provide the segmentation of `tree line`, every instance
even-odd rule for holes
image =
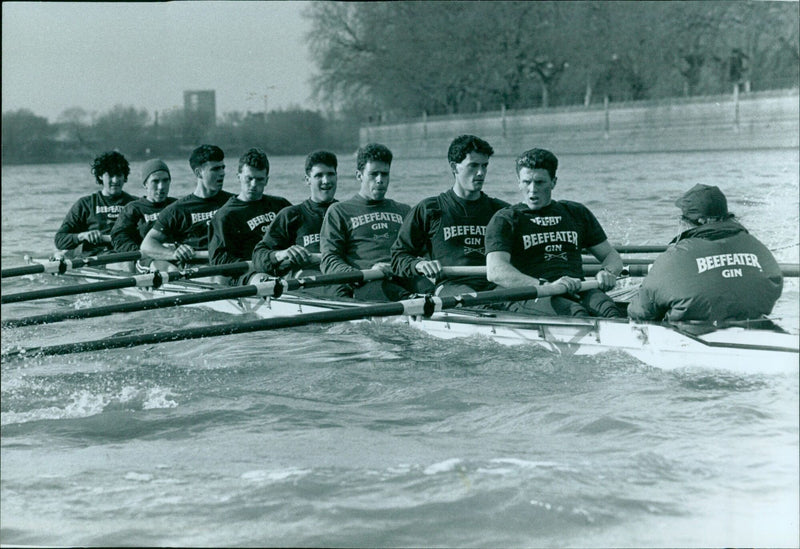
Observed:
[[[97,115],[78,107],[68,108],[53,122],[26,109],[4,112],[2,116],[2,161],[7,164],[64,162],[90,160],[104,150],[117,149],[132,161],[155,157],[170,158],[186,157],[193,148],[202,143],[213,143],[229,151],[240,151],[255,146],[275,155],[305,154],[317,148],[325,148],[339,152],[351,152],[358,147],[358,123],[336,116],[300,108],[256,113],[229,112],[223,114],[212,127],[200,128],[180,109],[153,113],[131,106],[118,105]]]
[[[588,104],[606,100],[619,101],[730,93],[735,85],[742,91],[797,87],[800,76],[800,48],[798,44],[798,2],[702,1],[678,2],[578,2],[544,1],[459,2],[451,1],[401,2],[313,2],[304,13],[313,26],[307,38],[317,70],[313,83],[315,97],[331,107],[345,110],[366,121],[493,110]]]

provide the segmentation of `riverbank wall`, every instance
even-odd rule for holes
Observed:
[[[448,145],[456,135],[470,133],[486,139],[500,156],[513,156],[533,147],[547,148],[557,154],[592,154],[800,148],[800,95],[797,89],[790,90],[662,101],[636,102],[517,111],[504,111],[467,115],[424,117],[410,122],[362,126],[359,134],[360,144],[379,142],[388,146],[396,156],[411,158],[446,157]]]

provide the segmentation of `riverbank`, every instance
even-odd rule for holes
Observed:
[[[798,90],[790,90],[698,98],[639,102],[518,111],[503,111],[464,116],[425,117],[406,123],[367,126],[360,129],[360,143],[379,142],[386,144],[396,155],[414,158],[444,156],[451,140],[459,134],[469,133],[478,135],[490,142],[498,155],[514,155],[533,147],[549,148],[558,154],[580,154],[695,151],[714,150],[797,149],[800,145],[800,109]]]

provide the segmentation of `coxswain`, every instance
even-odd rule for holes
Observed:
[[[697,184],[674,203],[681,209],[682,232],[672,240],[664,253],[657,257],[628,308],[628,315],[633,319],[675,322],[700,321],[715,323],[759,318],[770,313],[782,292],[783,280],[781,269],[771,252],[742,226],[728,210],[726,197],[718,187]]]
[[[440,278],[443,266],[485,266],[484,237],[487,223],[497,211],[510,205],[503,201],[486,195],[483,191],[490,158],[495,151],[487,141],[473,135],[460,135],[452,141],[448,150],[448,162],[454,181],[451,189],[436,196],[424,199],[411,209],[400,230],[397,239],[392,247],[392,266],[394,272],[407,277],[422,275],[434,279]],[[490,290],[497,287],[483,276],[453,277],[437,283],[435,294],[445,296],[456,295],[467,292]]]
[[[524,201],[497,212],[488,224],[486,238],[487,264],[487,279],[504,288],[557,283],[566,286],[568,293],[550,298],[551,309],[558,315],[579,316],[622,317],[622,313],[610,297],[602,291],[612,289],[624,265],[619,254],[611,245],[603,229],[591,211],[581,203],[566,200],[552,201],[552,192],[557,182],[556,172],[559,161],[551,151],[535,148],[522,153],[515,161],[518,184]],[[596,277],[599,288],[580,292],[583,273],[581,252],[585,248],[601,262],[602,266]],[[543,306],[536,300],[508,303],[509,310],[531,314],[543,314]]]
[[[96,183],[102,187],[97,192],[81,198],[73,204],[56,234],[54,240],[57,250],[66,250],[65,257],[78,257],[114,252],[109,233],[126,204],[135,200],[135,197],[124,191],[123,187],[127,180],[130,170],[128,160],[118,151],[103,152],[94,159],[91,168]]]
[[[140,248],[143,254],[153,259],[179,263],[185,263],[195,257],[197,251],[208,250],[208,222],[214,214],[233,195],[222,189],[225,174],[224,153],[219,147],[212,145],[201,145],[192,152],[189,161],[192,171],[196,178],[196,186],[194,192],[175,201],[160,212],[153,226],[144,237]]]

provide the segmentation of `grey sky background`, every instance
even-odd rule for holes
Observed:
[[[311,26],[300,15],[309,2],[292,1],[240,2],[187,1],[163,3],[96,3],[2,2],[2,112],[26,108],[55,122],[61,112],[70,107],[80,107],[90,112],[103,112],[117,104],[130,105],[153,112],[183,106],[183,90],[216,90],[217,114],[232,111],[263,111],[266,103],[268,110],[296,106],[311,108],[309,79],[313,70],[303,36]]]

